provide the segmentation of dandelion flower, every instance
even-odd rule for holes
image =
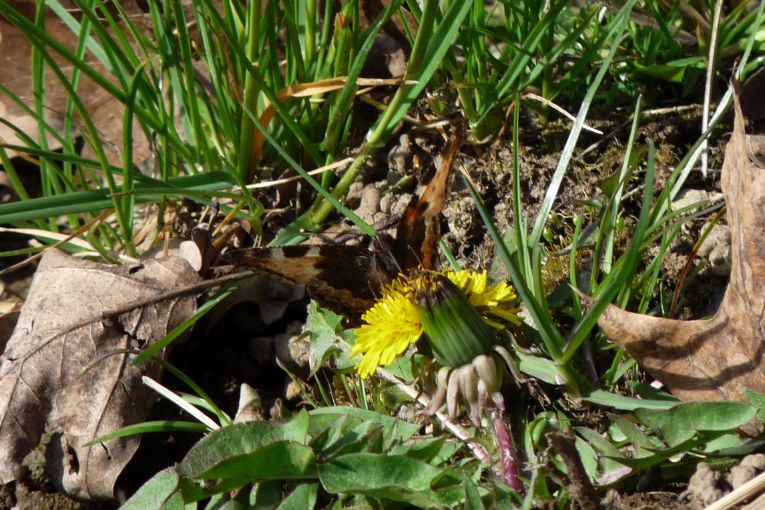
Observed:
[[[453,366],[468,362],[476,355],[485,353],[491,346],[491,336],[483,324],[498,328],[504,327],[489,316],[518,325],[520,321],[517,314],[518,308],[513,305],[516,298],[511,286],[504,282],[494,286],[489,285],[486,271],[479,273],[471,271],[446,272],[422,271],[409,276],[401,276],[385,289],[380,300],[361,317],[364,323],[356,332],[356,341],[350,354],[363,356],[357,367],[358,373],[364,377],[372,375],[378,367],[389,365],[411,345],[417,342],[424,332],[440,363]],[[475,322],[476,317],[480,319],[481,325]]]

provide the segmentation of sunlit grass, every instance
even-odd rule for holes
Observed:
[[[184,199],[200,207],[213,204],[242,220],[274,245],[297,243],[345,216],[370,236],[376,231],[344,205],[344,197],[370,158],[386,150],[397,130],[421,114],[419,100],[427,95],[430,116],[466,118],[473,142],[508,133],[512,143],[512,231],[498,232],[492,213],[468,177],[464,181],[526,312],[522,338],[506,337],[514,350],[508,361],[520,386],[528,376],[554,398],[545,405],[523,389],[507,409],[522,458],[528,461],[525,499],[497,481],[487,460],[497,456],[490,433],[437,418],[434,426],[420,427],[417,412],[423,405],[418,383],[431,369],[424,354],[394,363],[383,379],[362,380],[354,374],[350,351],[354,333],[343,329],[341,319],[313,307],[307,328],[317,364],[302,389],[304,407],[283,424],[236,425],[196,384],[177,372],[196,395],[178,397],[188,411],[203,408],[222,432],[209,435],[182,463],[186,472],[160,473],[147,487],[177,490],[174,495],[189,504],[211,497],[222,503],[241,487],[249,487],[253,498],[291,498],[295,508],[320,496],[345,505],[398,501],[423,506],[514,504],[570,503],[572,495],[540,466],[549,459],[560,468],[561,458],[550,451],[544,434],[555,429],[572,433],[590,479],[630,477],[681,458],[685,466],[701,456],[747,445],[734,431],[752,410],[736,405],[707,408],[687,407],[672,425],[690,430],[691,438],[668,439],[657,416],[675,403],[671,396],[646,386],[634,360],[608,343],[595,326],[608,304],[658,314],[664,305],[657,297],[663,258],[687,221],[705,213],[703,203],[675,212],[670,205],[693,169],[703,136],[676,167],[662,190],[655,187],[655,146],[637,147],[641,111],[668,92],[695,100],[710,34],[694,5],[629,1],[617,11],[598,4],[575,8],[567,1],[437,2],[394,1],[376,18],[363,25],[360,2],[301,2],[190,2],[150,2],[145,27],[118,4],[75,0],[82,14],[75,16],[56,0],[47,7],[73,33],[74,49],[49,35],[42,10],[31,20],[0,0],[0,15],[21,30],[34,45],[30,69],[35,89],[32,102],[19,91],[2,90],[3,95],[38,120],[40,137],[15,129],[22,145],[0,145],[0,160],[19,201],[0,205],[0,224],[27,230],[47,246],[62,239],[58,232],[87,232],[80,244],[64,241],[64,248],[117,261],[117,255],[141,256],[135,231],[148,203],[161,220]],[[620,169],[599,208],[572,220],[565,304],[550,305],[547,282],[551,246],[545,239],[563,183],[568,179],[587,116],[617,106],[633,112]],[[535,218],[524,211],[520,151],[526,121],[557,116],[551,102],[576,115]],[[717,81],[724,84],[737,57],[744,76],[761,65],[761,9],[747,13],[743,2],[720,23]],[[264,181],[266,168],[276,174],[292,168],[311,191],[308,201],[291,206],[292,223],[277,231],[261,231],[265,208],[246,185]],[[380,33],[397,20],[411,43],[405,75],[375,83],[363,73]],[[86,77],[120,107],[122,134],[115,159],[79,87]],[[569,413],[571,406],[593,405],[611,412],[643,410],[628,418],[614,414],[605,432]],[[45,119],[51,84],[43,85],[47,73],[67,97],[60,130]],[[38,164],[40,196],[24,185],[10,149]],[[145,424],[113,435],[180,430],[202,431],[205,426],[177,421]],[[359,89],[380,86],[377,117],[358,118]],[[163,349],[223,297],[224,291],[140,359]],[[269,479],[265,467],[272,451],[289,458],[281,478]],[[215,442],[239,438],[244,448],[212,462]],[[353,163],[315,179],[306,172],[348,157]],[[724,420],[725,430],[710,431],[696,426],[707,412]],[[147,167],[137,160],[135,135],[151,141]],[[411,478],[389,478],[392,458],[410,470]],[[584,221],[594,223],[595,242],[583,248]],[[251,476],[238,471],[238,454],[255,463]],[[343,456],[352,468],[341,484],[337,463]],[[730,94],[724,96],[713,121],[719,121]],[[690,53],[684,39],[694,37],[699,50]],[[627,214],[636,216],[628,233],[623,231]],[[640,23],[638,7],[655,23]],[[584,304],[573,288],[590,297]],[[272,434],[253,440],[254,432]]]

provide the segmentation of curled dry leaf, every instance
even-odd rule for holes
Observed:
[[[744,389],[765,393],[765,333],[763,320],[765,309],[765,194],[765,169],[757,166],[747,154],[745,119],[738,93],[736,84],[734,130],[726,149],[722,173],[722,188],[727,204],[727,216],[732,237],[730,278],[721,307],[711,319],[686,321],[672,320],[631,313],[610,305],[599,320],[599,325],[613,342],[625,349],[650,373],[666,385],[674,395],[685,401],[718,400],[745,400]]]
[[[145,420],[153,401],[151,392],[141,384],[141,375],[159,378],[162,366],[156,361],[133,367],[134,352],[163,337],[195,311],[195,295],[163,300],[162,294],[197,282],[199,278],[184,260],[177,258],[150,260],[130,266],[107,266],[77,259],[51,249],[42,258],[14,332],[0,358],[0,476],[0,482],[7,483],[16,477],[23,458],[37,446],[44,431],[52,434],[46,465],[50,478],[68,493],[80,498],[111,498],[117,478],[138,447],[140,437],[113,440],[89,447],[85,443],[121,427]],[[130,308],[132,302],[140,302],[142,306]],[[130,310],[118,315],[114,310]]]

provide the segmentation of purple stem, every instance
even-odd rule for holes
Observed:
[[[499,452],[501,465],[505,483],[511,488],[517,492],[522,493],[524,488],[519,476],[519,470],[517,460],[517,455],[510,431],[510,425],[503,420],[502,411],[492,406],[489,410],[490,418],[492,422]]]
[[[600,381],[599,377],[594,361],[592,350],[592,346],[589,338],[584,341],[582,345],[584,356],[586,369],[591,382],[597,386],[600,386]]]

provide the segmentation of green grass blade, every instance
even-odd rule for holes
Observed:
[[[619,46],[618,42],[621,38],[629,22],[629,16],[635,1],[631,0],[624,5],[612,22],[609,31],[609,39],[613,41],[612,45],[599,70],[588,89],[567,140],[542,203],[529,239],[530,246],[539,243],[546,223],[566,171],[571,159],[589,109],[596,92],[606,74]]]
[[[174,420],[160,420],[158,421],[149,421],[123,427],[112,432],[101,436],[84,444],[84,446],[91,446],[100,443],[120,438],[140,435],[150,433],[187,432],[204,434],[209,430],[206,426],[198,422],[190,422]]]
[[[471,7],[471,2],[454,2],[450,4],[437,28],[433,31],[438,0],[427,0],[420,21],[420,29],[414,44],[405,79],[416,81],[414,85],[403,85],[397,92],[383,114],[374,125],[368,136],[368,142],[337,184],[333,192],[334,197],[343,196],[355,179],[367,158],[387,140],[397,125],[403,118],[409,107],[426,86],[457,36],[460,26]],[[309,215],[309,223],[314,225],[322,222],[331,211],[334,204],[328,200],[329,204],[325,203]]]
[[[640,113],[640,99],[639,97],[633,115],[633,121],[627,144],[627,148],[622,166],[615,189],[608,202],[600,224],[599,232],[593,253],[593,261],[602,261],[600,266],[595,262],[593,263],[590,280],[590,289],[595,288],[601,271],[608,274],[612,268],[615,237],[623,190],[630,176],[631,160],[639,123]]]
[[[632,282],[639,263],[643,245],[643,240],[649,226],[653,201],[653,192],[655,157],[655,147],[651,143],[649,150],[641,213],[629,248],[623,257],[623,262],[617,271],[611,272],[595,293],[596,301],[574,328],[559,363],[567,363],[576,352],[595,326],[599,317],[615,297]]]
[[[573,395],[579,394],[577,377],[564,363],[558,363],[561,355],[561,348],[564,344],[563,337],[555,326],[546,309],[533,294],[516,262],[508,251],[506,246],[493,223],[489,213],[480,197],[468,179],[463,176],[463,180],[470,195],[477,207],[480,215],[511,278],[512,282],[519,297],[526,307],[531,318],[540,335],[549,355],[555,360],[559,368],[561,377]]]
[[[56,217],[63,215],[100,211],[113,207],[114,203],[109,191],[105,189],[69,193],[19,202],[0,204],[0,223],[17,224],[23,222]],[[161,195],[185,197],[196,197],[201,203],[209,203],[214,196],[228,196],[241,199],[241,195],[218,191],[227,189],[234,185],[230,174],[218,172],[171,178],[166,184],[159,182],[151,187],[143,184],[135,184],[135,203],[155,202]]]

